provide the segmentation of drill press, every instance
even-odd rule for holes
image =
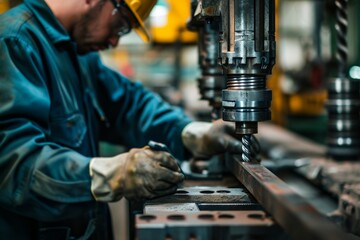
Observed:
[[[212,50],[210,57],[217,53],[218,63],[222,69],[222,78],[218,75],[219,71],[218,66],[209,62],[203,65],[203,73],[208,73],[204,70],[216,70],[216,82],[222,79],[226,83],[222,92],[222,117],[224,121],[228,121],[235,122],[236,129],[236,133],[241,136],[243,145],[242,161],[254,161],[259,150],[259,146],[253,134],[257,133],[258,122],[272,119],[270,110],[272,95],[270,90],[266,88],[266,77],[270,74],[275,63],[276,54],[275,33],[275,0],[199,0],[192,2],[194,15],[193,13],[192,25],[203,28],[204,35],[199,37],[202,38],[208,34],[212,36],[211,40],[218,39],[218,50]],[[200,82],[200,88],[206,84],[212,84],[212,89],[220,85],[203,78]],[[218,37],[214,37],[213,33],[217,28],[218,33]],[[213,75],[214,72],[208,72]]]
[[[272,119],[270,110],[272,95],[270,90],[266,88],[266,76],[270,74],[275,63],[276,52],[275,35],[275,5],[274,0],[226,0],[221,2],[221,12],[220,47],[221,51],[220,62],[223,68],[226,81],[226,88],[222,92],[223,120],[235,122],[236,128],[236,133],[242,136],[243,150],[242,159],[247,162],[253,161],[256,150],[251,143],[251,139],[253,134],[257,133],[258,122]]]

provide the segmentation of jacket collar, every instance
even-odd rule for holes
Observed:
[[[66,41],[70,41],[70,37],[66,30],[64,28],[48,6],[43,0],[25,0],[24,2],[27,7],[31,10],[36,18],[40,23],[48,34],[51,40],[54,44]]]

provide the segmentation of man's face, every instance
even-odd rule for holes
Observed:
[[[126,15],[122,12],[114,10],[115,8],[113,3],[109,0],[99,0],[75,25],[71,34],[72,37],[76,42],[78,46],[78,53],[83,54],[87,53],[91,51],[97,51],[106,49],[110,47],[115,47],[118,43],[120,37],[118,34],[119,30],[124,28],[130,30],[131,28],[129,20]]]

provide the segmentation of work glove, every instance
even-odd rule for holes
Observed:
[[[211,123],[205,122],[194,122],[190,123],[183,129],[182,134],[182,140],[184,145],[192,154],[195,159],[207,159],[214,155],[223,153],[228,152],[236,154],[242,152],[242,146],[241,141],[236,138],[235,131],[235,123],[225,122],[221,119]]]
[[[120,200],[123,196],[130,200],[143,200],[173,193],[177,190],[177,184],[183,181],[184,177],[174,157],[169,152],[151,150],[148,146],[140,149],[136,148],[132,149],[128,152],[109,158],[93,158],[90,163],[91,189],[94,198],[98,201],[110,202]]]

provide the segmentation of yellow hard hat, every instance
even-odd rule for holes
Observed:
[[[150,41],[150,35],[146,28],[145,29],[144,23],[145,19],[149,16],[150,13],[157,1],[158,0],[124,0],[125,3],[131,11],[135,18],[137,22],[135,27],[134,28],[134,29],[141,38],[143,41],[148,42]]]

